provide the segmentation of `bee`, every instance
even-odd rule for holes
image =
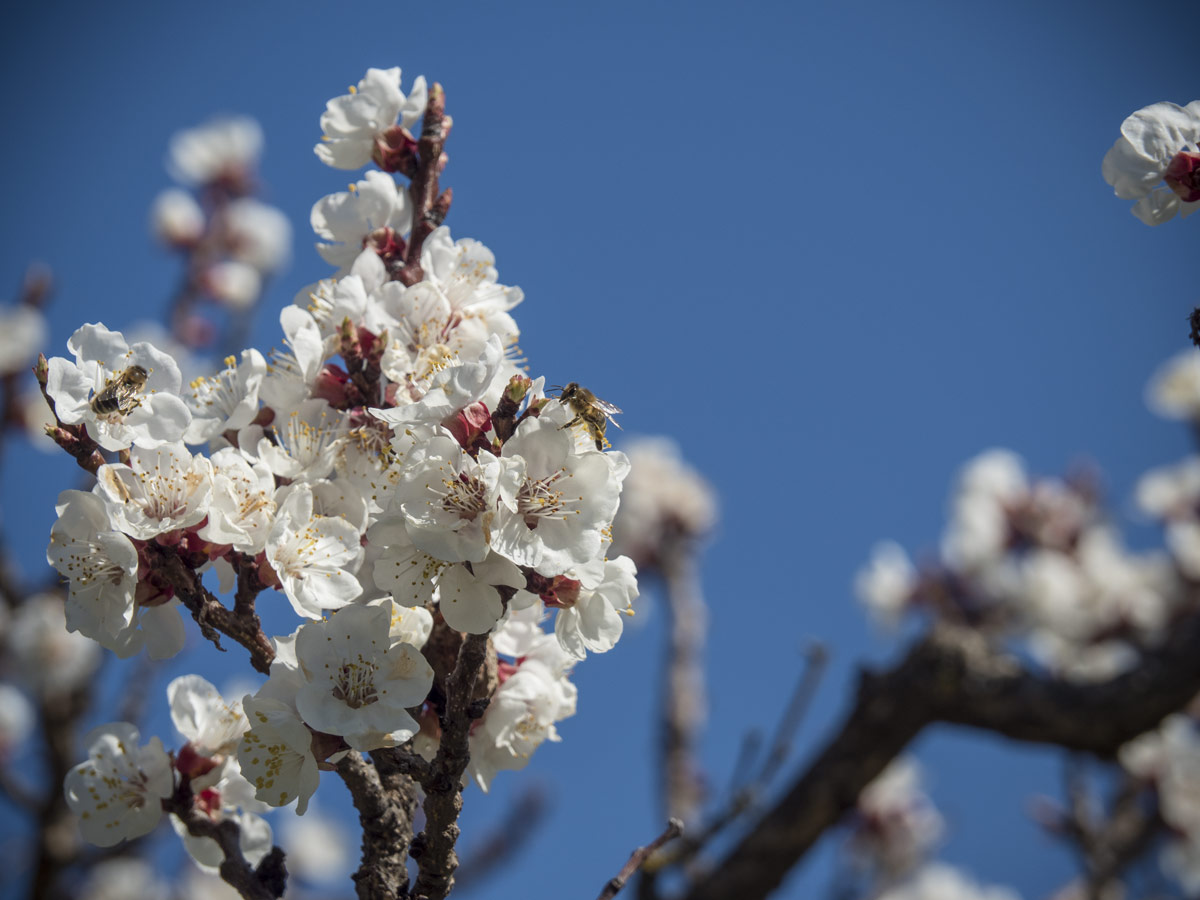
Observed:
[[[620,426],[612,416],[623,411],[619,408],[597,397],[589,390],[573,381],[560,389],[558,400],[570,406],[575,415],[573,419],[559,428],[568,428],[581,421],[594,440],[597,451],[604,449],[606,424],[610,422],[620,430]]]
[[[96,415],[105,416],[117,413],[125,416],[140,405],[140,396],[148,378],[148,370],[138,365],[133,365],[125,369],[113,378],[109,379],[105,386],[90,399],[90,407]]]

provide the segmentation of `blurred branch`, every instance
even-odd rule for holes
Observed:
[[[654,871],[688,862],[717,835],[755,809],[790,752],[794,738],[823,675],[829,653],[822,644],[814,644],[805,653],[805,666],[777,728],[772,744],[760,770],[745,781],[732,787],[726,805],[713,814],[700,830],[684,836],[672,851],[655,860]],[[752,742],[749,737],[744,744],[735,771],[735,776],[741,772],[751,773],[753,766]],[[754,734],[753,745],[760,739]]]
[[[734,896],[746,900],[768,896],[822,834],[853,807],[861,790],[927,725],[941,722],[979,728],[1022,741],[1055,745],[1111,759],[1122,744],[1157,725],[1168,714],[1186,705],[1200,689],[1200,657],[1194,650],[1200,640],[1200,615],[1179,622],[1161,647],[1145,653],[1139,667],[1104,683],[1078,684],[1055,680],[1026,670],[1016,658],[993,647],[977,632],[941,625],[913,645],[900,663],[883,674],[863,672],[853,707],[835,735],[790,788],[706,876],[692,883],[683,896],[690,900],[718,900]]]
[[[707,614],[696,570],[696,560],[692,542],[682,538],[665,542],[659,560],[669,613],[669,634],[662,693],[661,754],[660,758],[663,812],[690,824],[694,820],[703,801],[704,781],[696,756],[696,746],[706,713],[706,689],[703,655],[707,626]]]
[[[1082,760],[1074,757],[1067,762],[1064,781],[1067,804],[1052,825],[1052,830],[1075,845],[1084,869],[1081,896],[1096,900],[1118,895],[1123,889],[1120,876],[1124,869],[1137,860],[1168,827],[1155,806],[1143,803],[1144,785],[1134,777],[1124,773],[1109,811],[1105,813],[1086,779]]]
[[[645,862],[656,851],[665,844],[683,833],[683,824],[678,818],[671,818],[666,829],[649,844],[636,849],[620,872],[608,882],[598,896],[598,900],[611,900],[624,886],[628,880]]]
[[[522,847],[531,839],[547,810],[547,804],[544,791],[537,784],[526,787],[511,806],[503,821],[473,847],[470,856],[461,863],[455,875],[455,891],[462,891],[479,883],[505,865],[513,861]]]

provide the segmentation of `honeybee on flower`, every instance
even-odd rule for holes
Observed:
[[[594,393],[575,382],[571,382],[560,388],[559,401],[569,406],[574,413],[574,418],[561,427],[568,428],[581,421],[594,440],[597,451],[602,451],[607,440],[605,435],[606,425],[610,422],[620,430],[621,426],[612,418],[623,410],[597,397]]]

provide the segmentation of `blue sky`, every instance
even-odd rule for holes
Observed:
[[[252,114],[264,125],[266,198],[289,214],[296,231],[294,260],[260,309],[254,341],[263,350],[279,342],[277,308],[329,269],[310,247],[309,207],[353,178],[322,166],[311,153],[323,104],[376,65],[442,81],[455,122],[444,181],[456,191],[448,225],[494,249],[503,281],[526,290],[516,315],[533,372],[559,384],[576,379],[623,408],[625,434],[670,434],[720,491],[724,521],[707,554],[705,591],[712,605],[712,709],[705,755],[715,785],[723,784],[745,730],[774,724],[810,637],[828,642],[834,658],[804,730],[803,757],[838,720],[857,664],[894,655],[895,643],[874,633],[850,594],[851,577],[878,538],[895,537],[916,553],[937,541],[952,473],[979,450],[1007,445],[1048,475],[1083,457],[1101,465],[1115,510],[1125,516],[1137,475],[1188,451],[1185,429],[1154,418],[1143,406],[1144,383],[1159,362],[1183,346],[1195,294],[1196,221],[1143,227],[1099,177],[1100,161],[1129,112],[1159,99],[1185,103],[1200,96],[1200,72],[1189,44],[1194,10],[1185,2],[831,3],[474,3],[363,5],[219,1],[203,5],[31,3],[9,13],[0,45],[10,129],[4,152],[6,216],[0,271],[11,297],[29,260],[49,262],[57,278],[49,353],[64,354],[66,337],[85,320],[121,328],[164,307],[178,271],[146,234],[148,204],[168,181],[162,162],[169,134],[223,112]],[[528,778],[548,785],[554,808],[520,859],[492,885],[494,894],[555,897],[593,893],[658,825],[653,809],[653,712],[661,620],[647,596],[646,626],[577,670],[581,709],[524,774],[501,780],[490,798],[468,793],[465,846]],[[1056,754],[938,729],[916,744],[951,829],[942,857],[1035,898],[1069,878],[1072,862],[1027,820],[1029,797],[1059,789]],[[0,475],[6,535],[31,568],[43,557],[57,490],[76,485],[68,459],[13,452]],[[780,893],[798,899],[828,884],[828,845]],[[211,667],[214,655],[201,650],[161,674]]]

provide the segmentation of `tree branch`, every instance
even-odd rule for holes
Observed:
[[[488,636],[471,634],[463,640],[454,669],[447,683],[446,711],[442,723],[442,734],[437,756],[432,764],[430,776],[425,785],[426,796],[423,808],[426,816],[425,830],[419,835],[410,852],[418,860],[419,872],[413,892],[414,899],[440,900],[448,894],[458,862],[454,847],[459,833],[457,820],[462,807],[462,777],[469,761],[468,737],[470,725],[486,711],[486,701],[472,700],[474,688],[487,656]]]
[[[982,729],[1023,741],[1055,745],[1109,759],[1123,743],[1156,726],[1167,715],[1187,704],[1200,689],[1200,615],[1177,623],[1162,646],[1145,654],[1138,668],[1104,683],[1076,684],[1055,680],[1026,671],[1014,657],[994,650],[978,632],[939,625],[912,647],[900,663],[882,675],[864,672],[853,707],[837,733],[791,787],[716,866],[683,895],[689,900],[715,900],[736,896],[743,900],[766,897],[821,835],[853,807],[861,790],[927,725],[942,722]]]
[[[406,868],[408,847],[412,837],[412,816],[416,803],[416,789],[411,780],[401,775],[381,777],[376,768],[365,761],[359,753],[351,752],[338,763],[336,770],[350,791],[362,828],[362,855],[359,869],[353,876],[359,900],[399,900],[407,895],[408,877]]]
[[[611,900],[624,886],[628,880],[645,862],[650,856],[666,843],[683,833],[683,824],[678,818],[672,818],[663,832],[649,844],[636,849],[620,872],[606,884],[604,888],[598,896],[598,900]]]
[[[177,816],[193,836],[210,838],[218,844],[224,857],[219,869],[222,879],[235,888],[246,900],[274,900],[283,896],[287,876],[283,851],[276,846],[261,860],[257,867],[251,867],[241,852],[239,826],[232,820],[214,821],[194,806],[191,785],[185,780],[171,798],[162,801],[164,811]]]
[[[204,587],[195,571],[188,567],[173,549],[150,542],[145,547],[146,553],[155,562],[155,567],[175,590],[176,595],[190,612],[200,628],[203,635],[221,649],[219,634],[224,634],[249,650],[251,664],[260,672],[268,675],[275,653],[270,640],[263,631],[252,602],[246,603],[243,598],[241,571],[239,571],[239,587],[235,610],[230,610],[216,597]]]

